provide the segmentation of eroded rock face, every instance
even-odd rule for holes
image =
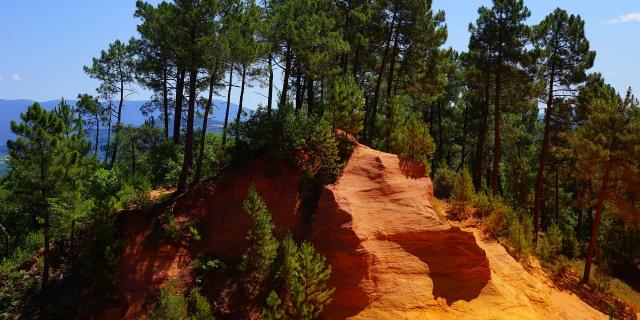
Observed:
[[[556,290],[528,273],[498,243],[483,241],[476,230],[463,230],[453,227],[436,213],[432,204],[433,189],[423,165],[357,144],[340,180],[333,185],[326,186],[321,195],[311,222],[300,217],[300,177],[295,167],[278,162],[260,159],[232,168],[217,182],[200,184],[170,207],[158,208],[148,215],[138,211],[128,212],[121,216],[118,227],[128,241],[120,263],[117,283],[127,304],[108,310],[104,319],[137,318],[145,314],[158,289],[169,279],[176,278],[187,286],[191,281],[189,272],[194,259],[204,253],[232,261],[237,260],[247,247],[245,237],[251,221],[241,207],[249,186],[253,182],[273,215],[276,236],[280,238],[291,231],[297,239],[309,239],[325,255],[333,270],[330,285],[337,288],[331,302],[322,315],[323,319],[599,319],[606,318],[574,296]],[[196,243],[166,243],[149,241],[153,218],[166,209],[173,211],[178,220],[192,220],[201,227],[202,240]],[[237,316],[230,311],[228,318],[241,318],[246,314]],[[231,299],[225,305],[235,305]]]
[[[336,288],[333,300],[322,315],[323,319],[597,319],[604,316],[576,299],[571,300],[575,307],[567,311],[552,302],[549,293],[553,290],[535,279],[498,244],[483,242],[475,230],[462,230],[452,226],[436,214],[432,205],[433,189],[422,165],[395,156],[358,145],[347,165],[341,178],[333,185],[325,187],[316,211],[310,239],[333,267],[330,284]],[[570,314],[579,309],[579,314]]]

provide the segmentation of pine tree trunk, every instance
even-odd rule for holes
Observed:
[[[602,217],[602,213],[606,199],[608,191],[609,180],[612,163],[608,162],[605,166],[605,170],[601,188],[596,209],[594,220],[592,226],[589,245],[584,269],[584,273],[582,281],[584,283],[588,283],[590,276],[591,267],[592,265],[595,252],[595,247],[600,227]]]
[[[501,88],[502,84],[501,73],[502,58],[500,53],[498,60],[496,73],[495,90],[495,104],[494,139],[494,144],[493,167],[492,173],[491,184],[492,193],[496,195],[498,191],[498,180],[500,177],[500,168],[501,138],[500,134],[501,110],[500,100],[501,96]]]
[[[136,167],[135,148],[135,143],[133,135],[130,136],[131,150],[131,161],[132,171],[132,175],[135,176],[136,172]]]
[[[173,140],[174,144],[180,144],[180,136],[182,115],[182,111],[184,95],[184,89],[185,71],[184,67],[179,67],[177,80],[176,85],[176,96],[174,117]]]
[[[301,66],[297,56],[296,59],[296,97],[295,110],[297,114],[299,112],[302,105],[303,100],[302,83],[302,79]]]
[[[287,42],[285,57],[285,67],[284,71],[282,91],[280,99],[280,107],[282,107],[286,104],[287,100],[288,93],[289,87],[289,81],[291,66],[291,59],[290,46]]]
[[[111,133],[112,113],[112,103],[110,100],[108,109],[109,115],[108,121],[107,140],[105,149],[105,153],[104,164],[106,165],[110,150],[111,138]]]
[[[576,238],[580,243],[582,239],[583,220],[584,206],[584,202],[585,192],[584,188],[580,188],[578,192],[577,211],[577,217],[576,234]]]
[[[559,204],[559,176],[558,167],[556,164],[555,169],[555,216],[556,224],[558,224],[559,220],[560,211]]]
[[[545,123],[541,150],[539,160],[539,164],[534,189],[534,243],[537,243],[538,237],[541,214],[541,198],[542,186],[547,155],[549,147],[551,124],[551,113],[553,106],[553,97],[554,75],[555,71],[552,67],[548,93],[547,104],[545,112]]]
[[[371,115],[364,118],[369,118],[370,127],[365,138],[366,142],[370,142],[372,138],[375,134],[375,130],[379,97],[381,86],[381,82],[383,77],[387,59],[389,54],[390,44],[393,36],[393,32],[395,28],[395,24],[397,13],[397,9],[394,9],[392,20],[389,26],[389,34],[388,38],[386,42],[380,67],[378,71],[378,75],[375,88],[374,95],[372,103],[368,109],[370,109]],[[367,123],[364,124],[367,126]]]
[[[474,170],[474,184],[476,192],[481,190],[482,184],[482,172],[484,165],[484,147],[486,142],[486,138],[488,127],[488,118],[490,99],[490,87],[489,78],[487,77],[485,84],[484,100],[482,104],[481,117],[481,125],[478,136],[476,148],[476,156]]]
[[[168,83],[167,73],[167,69],[166,65],[163,69],[163,105],[164,127],[164,137],[165,141],[169,141],[169,126],[168,93],[168,88],[167,81]]]
[[[99,139],[99,130],[100,126],[99,115],[97,111],[95,115],[96,129],[96,133],[95,142],[94,153],[96,156],[96,160],[98,155]]]
[[[309,74],[306,79],[307,99],[308,114],[311,115],[313,114],[315,106],[314,102],[315,98],[314,91],[314,81],[313,79]]]
[[[198,183],[201,177],[203,159],[204,157],[204,151],[206,139],[208,119],[211,107],[212,107],[212,102],[214,86],[214,82],[216,81],[217,73],[217,62],[216,64],[216,68],[214,68],[214,72],[210,75],[209,92],[208,98],[203,117],[202,130],[201,128],[199,151],[193,183],[195,184]]]
[[[319,114],[321,117],[324,113],[324,102],[325,104],[324,97],[324,77],[322,77],[320,81],[320,101],[319,110]]]
[[[221,141],[221,145],[224,146],[226,141],[227,130],[228,124],[228,119],[230,108],[230,103],[232,86],[233,76],[233,65],[231,65],[229,71],[229,79],[228,90],[226,107],[225,116]]]
[[[391,60],[389,70],[387,81],[387,89],[386,94],[387,98],[390,98],[392,93],[393,85],[392,87],[394,76],[396,58],[398,54],[399,46],[398,40],[399,36],[399,32],[397,27],[395,31],[394,42],[394,47],[393,47]]]
[[[187,125],[185,139],[184,160],[177,187],[177,193],[179,194],[183,192],[185,188],[190,169],[193,159],[193,138],[195,111],[196,96],[197,76],[198,73],[196,68],[192,68],[189,73],[190,84],[187,121]]]
[[[238,109],[235,121],[235,138],[236,142],[238,142],[240,138],[240,122],[243,106],[243,101],[245,88],[246,74],[246,65],[243,64],[242,68],[241,89]]]
[[[50,217],[49,210],[45,208],[44,221],[44,238],[43,267],[40,293],[41,297],[40,304],[40,313],[39,318],[46,320],[48,317],[48,282],[49,278],[50,258]]]
[[[464,165],[466,154],[466,146],[467,134],[468,112],[468,107],[465,103],[465,106],[463,112],[463,125],[462,140],[460,144],[461,146],[461,157],[460,164],[458,168],[458,171],[464,167]]]
[[[112,169],[116,159],[118,146],[119,142],[119,137],[118,133],[120,129],[121,125],[122,109],[124,101],[124,82],[122,79],[120,82],[120,97],[118,109],[117,116],[116,126],[114,134],[115,136],[113,149],[111,157],[110,166]]]
[[[438,158],[437,162],[439,166],[442,161],[443,161],[444,155],[444,137],[442,119],[442,103],[440,100],[437,104],[438,129]]]
[[[268,61],[269,75],[268,94],[267,111],[269,115],[272,113],[272,109],[273,91],[273,80],[274,76],[273,69],[272,60],[273,58],[271,53],[269,53]]]

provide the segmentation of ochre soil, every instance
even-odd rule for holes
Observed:
[[[192,283],[190,272],[194,259],[204,253],[231,260],[237,259],[246,247],[245,233],[251,222],[240,207],[249,185],[255,183],[273,216],[278,238],[291,231],[296,239],[308,239],[326,256],[333,269],[330,285],[337,288],[332,301],[321,316],[325,319],[607,319],[605,315],[592,308],[572,293],[559,290],[543,275],[529,273],[495,241],[485,240],[476,228],[453,226],[434,210],[432,184],[421,165],[358,144],[337,183],[324,187],[312,219],[305,219],[300,209],[301,198],[299,193],[300,177],[293,166],[263,159],[232,167],[220,180],[200,184],[169,207],[161,206],[146,214],[135,210],[123,213],[118,225],[128,242],[121,259],[116,284],[126,298],[126,305],[113,307],[102,318],[136,318],[143,315],[152,304],[158,288],[170,278],[176,278],[186,286]],[[164,209],[172,210],[179,221],[196,221],[202,229],[203,239],[197,243],[182,242],[149,242],[152,218]]]

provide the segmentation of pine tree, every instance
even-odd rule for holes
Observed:
[[[301,319],[317,319],[325,306],[331,302],[331,296],[334,292],[336,288],[328,288],[326,283],[330,277],[331,273],[331,267],[326,265],[325,257],[317,253],[313,245],[305,241],[300,246],[298,252],[299,269],[296,271],[295,278],[293,283],[292,298],[295,310],[294,315]]]
[[[122,110],[126,97],[131,90],[129,86],[134,81],[134,51],[132,45],[124,43],[117,39],[115,42],[109,45],[107,51],[102,50],[99,58],[94,58],[91,67],[84,66],[84,70],[89,76],[98,80],[101,82],[101,90],[119,95],[118,109],[116,115],[116,123],[114,133],[116,137],[111,155],[110,166],[113,166],[116,158],[119,141],[118,142],[117,134],[121,126],[122,116]]]
[[[42,273],[40,310],[40,319],[47,319],[48,291],[49,272],[50,268],[51,214],[56,211],[54,207],[78,186],[77,168],[90,147],[81,134],[81,126],[73,128],[78,122],[73,116],[74,112],[65,104],[63,100],[58,108],[51,111],[45,111],[37,102],[30,106],[26,112],[20,115],[20,122],[11,121],[11,130],[18,137],[14,140],[8,140],[10,174],[9,183],[14,194],[18,196],[20,201],[33,207],[43,217],[44,247],[43,257],[44,263]],[[67,115],[66,124],[63,116]]]
[[[330,121],[334,129],[338,128],[355,136],[359,134],[363,127],[363,122],[364,113],[362,109],[364,105],[364,92],[356,83],[352,76],[339,77],[334,80],[329,93],[329,107],[326,114],[327,119]]]
[[[85,94],[78,94],[78,101],[76,104],[78,111],[83,117],[89,118],[84,121],[86,125],[95,125],[95,132],[94,153],[97,157],[99,145],[99,136],[100,122],[104,112],[100,103],[97,98],[92,97],[91,95]]]
[[[262,199],[256,190],[254,185],[251,185],[242,207],[252,220],[253,224],[247,234],[247,239],[251,244],[243,256],[242,269],[245,275],[245,284],[247,287],[247,292],[251,298],[258,294],[269,272],[277,253],[278,244],[273,234],[273,230],[274,226],[271,219],[271,215]]]
[[[597,186],[597,201],[588,250],[585,262],[583,281],[588,282],[595,252],[596,242],[600,228],[603,212],[606,208],[624,218],[636,218],[639,213],[634,203],[637,199],[633,191],[640,182],[640,165],[637,161],[640,157],[640,137],[638,133],[640,126],[640,109],[638,102],[629,90],[625,99],[621,99],[613,88],[602,81],[601,76],[597,74],[589,76],[591,85],[580,91],[579,100],[583,102],[581,112],[584,117],[582,124],[572,134],[569,141],[576,158],[574,174],[578,181],[589,181],[592,185]],[[599,84],[599,88],[593,88],[593,84]]]
[[[554,103],[558,94],[560,99],[565,99],[573,93],[576,85],[584,81],[586,77],[585,71],[592,66],[595,56],[595,52],[589,50],[589,43],[584,34],[584,22],[580,16],[570,15],[565,11],[558,8],[535,27],[533,41],[539,54],[541,69],[541,76],[547,84],[546,97],[545,121],[543,138],[535,184],[534,207],[534,241],[537,242],[540,218],[542,185],[547,155],[549,149],[552,112],[555,112]]]
[[[479,10],[479,17],[473,30],[475,35],[471,42],[482,43],[488,54],[490,63],[493,67],[494,81],[494,140],[493,167],[491,177],[491,189],[495,195],[498,190],[498,181],[500,177],[501,145],[501,118],[502,108],[501,99],[503,95],[505,80],[517,78],[527,60],[525,45],[528,38],[529,29],[523,22],[530,16],[530,12],[522,0],[494,0],[491,9],[483,6]]]

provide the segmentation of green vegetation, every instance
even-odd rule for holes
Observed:
[[[354,147],[351,137],[367,145],[424,164],[434,181],[436,196],[450,199],[451,216],[461,221],[473,216],[481,220],[484,233],[501,241],[519,259],[535,255],[546,265],[559,264],[565,259],[584,260],[582,280],[588,284],[595,268],[599,279],[614,277],[640,289],[640,223],[640,107],[630,88],[623,97],[598,74],[588,74],[595,56],[585,35],[583,18],[558,8],[536,25],[527,24],[531,13],[523,0],[495,0],[479,9],[475,22],[471,24],[468,51],[442,49],[447,37],[444,12],[432,10],[431,1],[304,1],[175,0],[154,5],[139,0],[134,4],[138,35],[128,41],[114,40],[83,71],[99,83],[94,95],[80,93],[75,107],[63,101],[51,112],[34,103],[11,128],[16,137],[9,142],[8,174],[0,179],[0,316],[11,318],[91,318],[99,303],[114,297],[114,272],[124,243],[114,225],[121,209],[150,214],[161,199],[151,199],[152,189],[176,188],[170,199],[178,199],[204,179],[214,181],[230,166],[258,159],[289,162],[301,171],[301,207],[310,220],[324,185],[335,182]],[[251,244],[239,268],[227,261],[203,259],[196,269],[198,283],[207,284],[207,272],[222,272],[235,279],[252,311],[262,310],[265,318],[317,318],[333,292],[326,284],[331,268],[309,243],[297,243],[290,237],[276,240],[270,215],[256,191],[251,188],[244,207],[254,223],[247,237]],[[174,285],[162,290],[156,313],[158,318],[205,318],[217,312],[198,291],[181,296]],[[169,209],[154,217],[154,234],[177,243],[186,239],[193,246],[207,236],[196,222],[180,224]],[[123,118],[125,101],[136,85],[152,91],[151,101],[140,110],[149,118],[143,125],[130,127]],[[215,95],[226,94],[226,112],[220,135],[207,132]],[[254,111],[244,104],[246,89],[258,85],[268,100]],[[238,111],[230,116],[233,91],[239,89]],[[543,121],[539,104],[545,104]]]

